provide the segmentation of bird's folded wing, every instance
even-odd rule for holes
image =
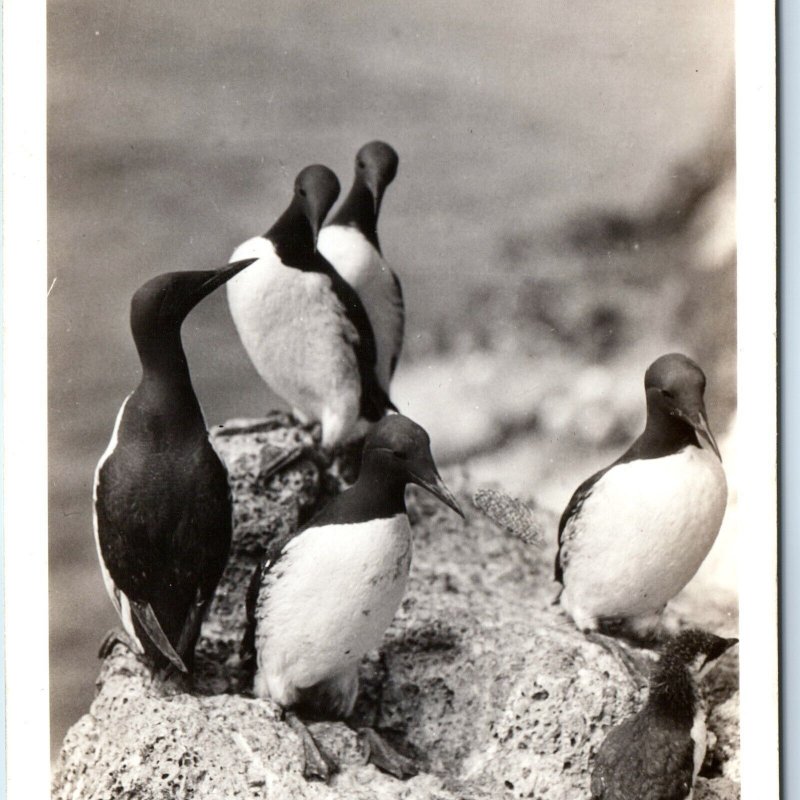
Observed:
[[[395,289],[395,309],[396,313],[395,326],[395,348],[390,360],[390,375],[393,376],[397,366],[402,349],[405,329],[405,307],[402,286],[398,276],[394,271],[390,271],[392,276]]]
[[[133,612],[153,643],[170,662],[180,671],[184,673],[188,672],[187,668],[182,659],[175,650],[163,630],[150,604],[138,602],[131,600],[130,604]]]

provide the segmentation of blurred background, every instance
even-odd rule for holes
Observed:
[[[642,374],[661,353],[681,349],[699,361],[709,377],[708,408],[728,469],[733,505],[714,553],[678,602],[698,613],[711,607],[736,623],[735,477],[731,472],[735,413],[736,335],[734,192],[733,2],[503,2],[304,2],[249,0],[106,3],[97,0],[49,0],[49,332],[51,745],[57,751],[65,731],[91,703],[99,641],[116,620],[97,569],[91,514],[93,468],[106,446],[119,405],[138,380],[139,367],[128,327],[128,300],[139,284],[160,271],[220,267],[240,241],[266,230],[288,202],[295,173],[308,163],[321,162],[336,170],[346,192],[357,147],[376,137],[390,142],[400,154],[401,169],[384,202],[379,230],[385,255],[403,279],[407,310],[405,350],[392,394],[399,407],[429,429],[437,459],[475,484],[497,481],[510,491],[560,512],[578,482],[617,456],[644,423]],[[240,347],[221,291],[204,302],[184,325],[184,340],[197,392],[210,425],[276,407]]]

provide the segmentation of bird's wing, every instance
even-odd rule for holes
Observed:
[[[150,604],[130,600],[130,605],[137,620],[153,643],[166,658],[181,672],[187,673],[188,669],[182,659],[175,650],[164,632]]]
[[[647,738],[648,744],[642,765],[643,779],[641,797],[645,800],[687,800],[692,789],[694,774],[694,744],[687,731],[679,738],[671,724],[650,724]]]
[[[267,545],[264,555],[253,573],[248,588],[245,605],[246,615],[246,625],[240,648],[240,659],[252,675],[255,667],[256,631],[258,620],[258,601],[261,588],[267,576],[279,561],[287,545],[308,526],[303,526],[297,530],[284,534],[274,539]]]
[[[564,552],[564,546],[570,539],[574,531],[574,524],[583,506],[596,484],[611,467],[599,471],[583,482],[576,490],[572,496],[559,521],[558,534],[558,550],[555,558],[554,571],[554,577],[557,582],[563,583]]]
[[[227,560],[232,525],[230,495],[224,468],[206,438],[198,448],[190,468],[182,472],[168,459],[123,453],[110,457],[99,471],[96,509],[99,543],[102,563],[113,585],[126,630],[135,621],[147,637],[169,662],[185,673],[205,612],[210,603]],[[140,496],[141,488],[135,480],[121,480],[121,476],[135,474],[133,464],[158,480],[154,484],[175,489],[172,493],[167,489],[147,501]],[[117,491],[103,491],[106,480],[119,486]],[[127,621],[125,611],[129,606],[132,618]],[[192,556],[185,559],[175,555],[188,553]]]
[[[405,327],[405,306],[402,285],[398,276],[394,271],[390,269],[391,277],[392,277],[395,290],[394,303],[396,312],[395,327],[395,345],[390,357],[390,376],[394,375],[402,350]]]
[[[543,538],[542,522],[537,517],[536,512],[523,502],[499,490],[493,489],[478,489],[473,496],[473,502],[492,522],[529,543],[539,545]]]
[[[332,288],[344,311],[347,318],[357,332],[357,341],[351,341],[358,363],[361,382],[361,415],[369,421],[373,422],[383,417],[388,409],[398,411],[379,384],[375,370],[377,361],[377,352],[374,332],[366,311],[356,291],[347,283],[330,263],[321,254],[317,254],[316,268],[330,279]]]

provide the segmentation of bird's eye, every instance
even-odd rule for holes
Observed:
[[[301,188],[299,191],[300,196],[305,197],[306,197],[307,193],[306,190]]]
[[[359,169],[364,169],[365,167],[366,166],[364,161],[362,160],[358,160],[357,165]]]
[[[393,453],[394,457],[400,460],[407,460],[408,457],[406,453],[402,451],[398,451],[394,450]]]
[[[670,391],[665,389],[662,389],[662,393],[665,398],[673,400],[675,399],[674,393]]]

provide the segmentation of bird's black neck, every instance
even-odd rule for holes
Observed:
[[[296,198],[289,206],[264,236],[272,242],[278,256],[284,264],[301,267],[314,258],[315,248],[313,231],[307,217]]]
[[[365,519],[387,519],[406,512],[406,503],[405,499],[406,481],[405,476],[381,473],[370,469],[369,464],[362,464],[361,473],[352,489],[354,502],[360,511],[360,515]]]
[[[362,464],[361,471],[355,484],[339,496],[320,513],[317,518],[318,524],[328,523],[351,524],[379,519],[387,519],[406,512],[405,497],[406,476],[383,470],[366,458]]]
[[[144,417],[164,419],[166,430],[171,430],[177,435],[196,429],[206,432],[200,405],[192,385],[188,364],[181,342],[179,329],[178,331],[160,332],[157,336],[136,342],[142,366],[142,378],[128,405],[130,413],[138,413]]]
[[[668,655],[664,655],[651,682],[648,700],[648,704],[657,712],[682,723],[691,725],[698,708],[698,697],[697,690],[689,672],[685,665],[671,659]]]
[[[701,447],[696,434],[690,424],[676,416],[670,415],[667,410],[648,398],[648,410],[646,426],[643,432],[617,463],[622,463],[633,460],[658,458],[676,454],[688,446]]]
[[[378,210],[372,192],[360,176],[356,175],[351,190],[331,220],[330,225],[352,226],[360,231],[380,254],[381,251],[377,233]]]

